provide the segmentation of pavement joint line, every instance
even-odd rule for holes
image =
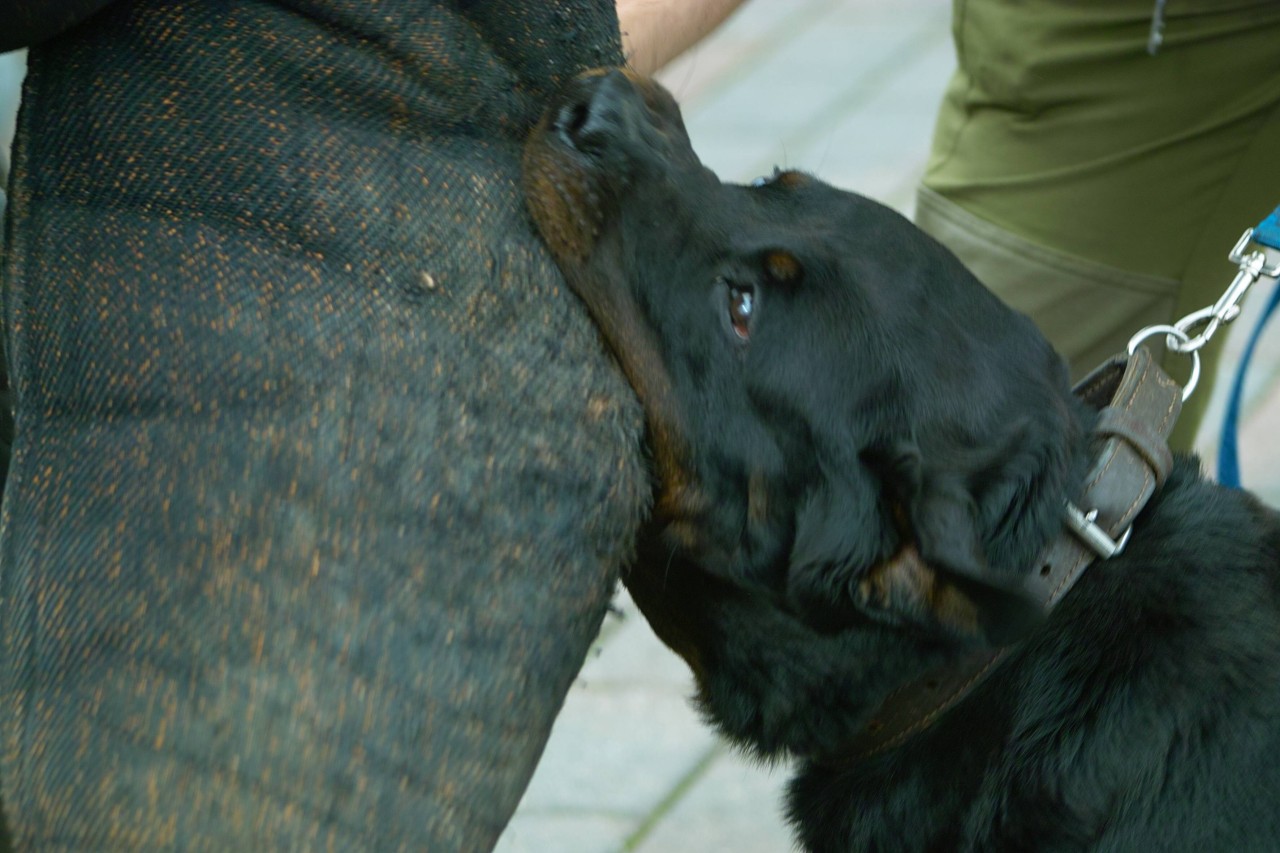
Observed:
[[[635,813],[616,808],[602,808],[591,806],[554,805],[550,806],[528,809],[521,812],[522,817],[529,818],[582,818],[601,817],[622,822],[629,822],[635,819]]]
[[[648,837],[661,821],[679,802],[707,773],[716,760],[726,753],[728,746],[722,741],[717,741],[707,751],[677,782],[667,794],[641,821],[637,827],[623,842],[621,852],[628,853],[635,850]]]
[[[810,119],[788,133],[778,143],[783,150],[800,150],[806,141],[813,142],[824,132],[829,133],[859,107],[878,93],[878,87],[866,85],[869,80],[883,81],[903,76],[908,72],[909,63],[904,63],[902,57],[904,53],[922,52],[931,43],[941,38],[950,39],[950,29],[939,30],[937,20],[930,19],[905,38],[901,49],[893,52],[883,60],[860,71],[849,85],[845,86]],[[766,174],[772,171],[774,163],[762,161],[751,174]]]
[[[706,84],[702,90],[689,99],[681,99],[681,110],[692,112],[706,107],[730,89],[738,85],[742,67],[748,57],[751,65],[758,65],[787,48],[796,35],[816,25],[821,18],[834,12],[837,6],[814,0],[803,10],[790,16],[785,23],[772,31],[765,45],[750,53],[743,59],[728,65]],[[697,59],[696,52],[691,60],[696,64]],[[667,81],[674,86],[676,81]],[[731,19],[726,26],[733,24]]]

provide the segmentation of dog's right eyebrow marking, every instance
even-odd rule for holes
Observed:
[[[798,170],[790,169],[778,173],[771,183],[780,186],[787,188],[793,188],[801,186],[807,183],[810,179],[807,174]]]
[[[765,268],[771,278],[778,282],[785,284],[794,284],[801,277],[802,267],[798,259],[793,255],[786,251],[774,249],[767,252],[764,258]]]

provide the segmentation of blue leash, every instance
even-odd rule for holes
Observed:
[[[1260,318],[1251,333],[1234,376],[1226,409],[1218,457],[1218,479],[1223,484],[1237,489],[1241,486],[1238,456],[1238,440],[1239,418],[1245,375],[1263,330],[1280,302],[1280,286],[1276,286],[1272,292]],[[1253,231],[1252,242],[1280,251],[1280,207],[1278,207]]]

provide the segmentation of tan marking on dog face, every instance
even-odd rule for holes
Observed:
[[[764,260],[765,272],[775,281],[782,284],[796,284],[802,276],[802,266],[796,257],[788,252],[776,250],[766,253]]]
[[[975,637],[982,635],[978,606],[953,584],[944,579],[924,562],[914,545],[908,545],[890,559],[872,568],[857,584],[856,593],[860,605],[869,610],[878,610],[897,617],[905,616],[913,621],[939,625],[954,635]]]
[[[777,173],[774,181],[777,185],[786,188],[796,188],[802,186],[810,181],[810,177],[804,173],[796,170],[788,170]]]

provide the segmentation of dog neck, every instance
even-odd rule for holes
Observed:
[[[1069,502],[1064,509],[1063,531],[1050,542],[1026,576],[1025,593],[1048,615],[1069,592],[1091,564],[1121,552],[1131,534],[1134,520],[1162,485],[1172,467],[1172,455],[1166,443],[1182,404],[1182,389],[1157,366],[1147,350],[1140,348],[1133,355],[1116,357],[1096,370],[1077,386],[1074,394],[1098,413],[1093,429],[1098,451],[1078,499],[1083,509]],[[1008,658],[1015,645],[975,650],[960,660],[930,672],[891,693],[860,732],[831,754],[814,758],[819,764],[853,766],[898,746],[928,728],[965,698]]]

